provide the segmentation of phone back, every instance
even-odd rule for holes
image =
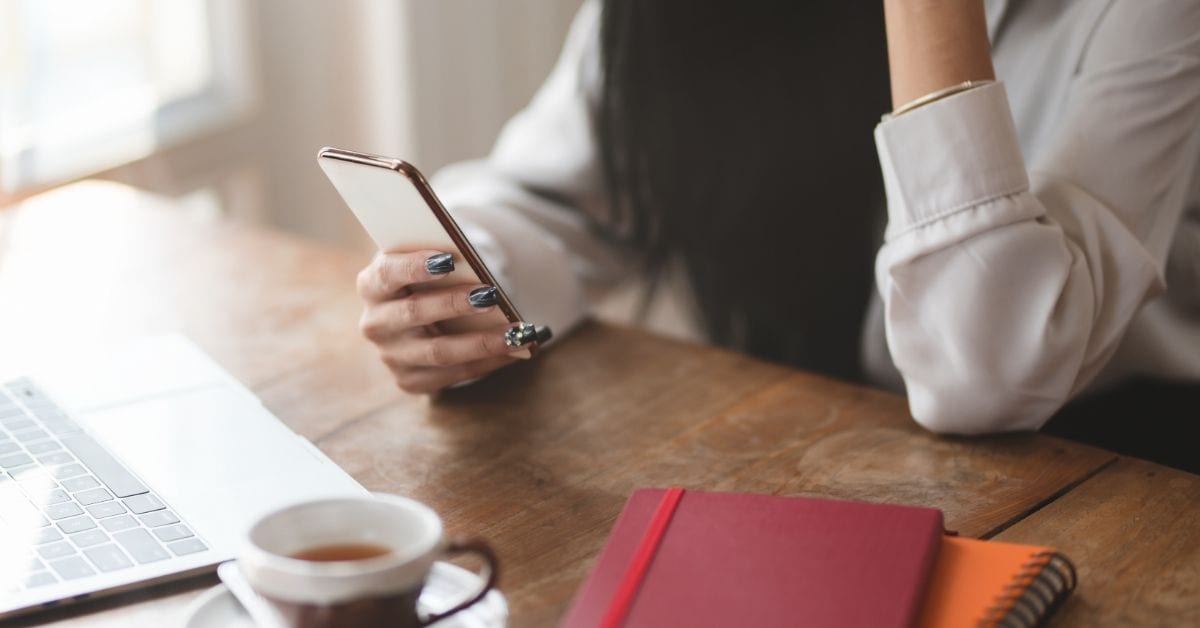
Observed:
[[[414,291],[445,288],[465,284],[495,284],[495,280],[418,171],[405,162],[333,149],[322,149],[318,161],[321,168],[380,250],[401,252],[427,249],[450,253],[454,256],[455,268],[447,277],[425,284],[412,285]],[[447,334],[494,328],[520,320],[520,316],[500,285],[496,286],[500,294],[501,305],[490,314],[464,317],[439,323],[438,327]],[[516,357],[528,357],[528,350],[512,354]]]

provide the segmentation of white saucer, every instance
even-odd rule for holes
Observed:
[[[257,628],[237,599],[224,584],[219,584],[201,594],[186,608],[184,628]],[[448,609],[478,589],[482,583],[476,574],[449,563],[435,562],[418,602],[418,610],[423,615]],[[439,628],[501,628],[505,626],[508,612],[506,598],[497,590],[492,590],[477,604],[433,625]]]

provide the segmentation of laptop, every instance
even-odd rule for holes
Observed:
[[[134,341],[115,350],[54,362],[50,368],[0,378],[0,620],[42,608],[214,570],[217,565],[236,556],[251,523],[267,512],[296,501],[335,496],[361,496],[368,492],[311,444],[275,418],[255,396],[192,343],[179,335]]]

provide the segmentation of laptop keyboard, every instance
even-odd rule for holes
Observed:
[[[14,565],[26,565],[15,582],[0,582],[0,591],[28,589],[108,573],[206,550],[208,546],[154,493],[27,379],[18,379],[0,386],[0,566],[0,577]]]

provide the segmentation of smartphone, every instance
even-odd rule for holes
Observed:
[[[423,176],[413,165],[402,160],[329,147],[318,151],[318,163],[337,191],[381,251],[409,251],[427,249],[450,253],[455,260],[455,269],[447,276],[434,282],[414,284],[412,290],[440,289],[466,284],[486,284],[496,287],[498,294],[498,308],[489,314],[468,316],[441,322],[437,326],[445,334],[489,329],[524,321],[517,309]],[[509,355],[522,358],[533,357],[537,342]]]

